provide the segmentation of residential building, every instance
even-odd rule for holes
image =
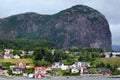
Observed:
[[[13,74],[19,74],[24,73],[26,68],[26,64],[21,62],[20,63],[16,63],[16,65],[14,66],[10,66],[10,70],[11,69]]]
[[[13,54],[5,54],[4,57],[4,59],[12,59],[13,58]]]
[[[37,73],[42,74],[46,74],[47,73],[46,68],[47,67],[35,67],[35,74],[39,74]]]
[[[29,56],[30,55],[33,55],[34,51],[28,51]]]
[[[112,73],[112,71],[108,69],[102,69],[104,70],[99,70],[98,73],[101,74],[108,76],[110,76]]]
[[[78,73],[79,71],[80,70],[76,68],[78,67],[72,67],[71,69],[71,73]]]
[[[61,62],[55,62],[52,64],[52,68],[61,68],[62,65],[65,65]]]
[[[86,62],[74,62],[76,63],[70,66],[71,70],[71,73],[76,73],[80,72],[82,74],[86,73],[87,69],[87,67],[90,67],[90,64]]]
[[[5,53],[5,54],[9,54],[15,50],[11,49],[4,49]]]
[[[21,57],[18,55],[14,55],[13,58],[15,59],[19,59]]]
[[[24,72],[25,72],[25,68],[23,67],[15,66],[11,68],[13,74],[20,74]]]
[[[43,78],[41,77],[47,73],[47,71],[46,67],[35,67],[35,78]]]

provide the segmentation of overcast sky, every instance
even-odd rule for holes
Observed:
[[[112,43],[115,45],[120,45],[120,0],[0,0],[0,18],[4,18],[12,15],[28,12],[36,12],[40,14],[53,14],[65,9],[69,8],[75,5],[81,4],[89,6],[97,10],[103,14],[107,19],[109,23],[112,34]]]

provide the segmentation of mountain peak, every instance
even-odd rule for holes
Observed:
[[[77,5],[62,11],[56,14],[52,15],[41,15],[33,12],[25,13],[13,16],[3,19],[0,20],[0,38],[8,38],[13,39],[20,38],[39,39],[45,39],[50,41],[56,44],[57,46],[57,48],[66,48],[71,46],[80,47],[89,47],[102,48],[111,50],[111,33],[109,27],[109,25],[105,17],[101,13],[94,9],[83,5]]]

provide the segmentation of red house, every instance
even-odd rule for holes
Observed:
[[[45,75],[47,73],[46,68],[47,67],[35,67],[35,78],[40,78],[44,76],[42,75]]]
[[[35,67],[35,74],[39,73],[43,74],[47,73],[46,70],[46,68],[44,67]]]
[[[35,74],[35,76],[33,77],[38,78],[42,78],[42,74]]]

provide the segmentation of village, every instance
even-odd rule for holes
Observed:
[[[93,68],[94,63],[92,63],[88,61],[85,61],[87,62],[81,60],[74,62],[70,65],[71,64],[64,64],[65,60],[61,61],[63,60],[57,62],[53,62],[49,65],[45,66],[37,66],[33,64],[33,63],[29,57],[23,57],[27,55],[28,56],[33,56],[34,52],[35,51],[29,51],[19,50],[20,54],[14,54],[14,50],[12,49],[4,49],[4,52],[0,54],[0,76],[13,77],[13,76],[16,77],[18,76],[30,78],[37,78],[48,77],[52,77],[69,76],[111,76],[113,71],[110,68],[106,67],[108,68],[103,68],[104,66],[104,64],[100,63],[98,68]],[[102,57],[106,58],[106,59],[111,57],[114,58],[119,58],[120,54],[120,52],[106,52],[100,56],[102,56]],[[64,53],[68,55],[72,53],[71,52],[67,50],[64,50]],[[119,73],[120,71],[120,65],[117,65],[116,69]],[[55,49],[51,49],[51,52],[54,56]],[[78,54],[76,51],[74,54]],[[27,60],[27,58],[28,59],[28,63]],[[101,67],[100,67],[99,66],[100,66],[103,66]],[[97,69],[95,70],[92,69]],[[77,55],[76,57],[78,57]],[[24,61],[25,59],[26,61]],[[11,60],[11,64],[10,62]],[[99,64],[97,64],[95,64],[97,65]],[[107,66],[109,66],[108,64]]]

